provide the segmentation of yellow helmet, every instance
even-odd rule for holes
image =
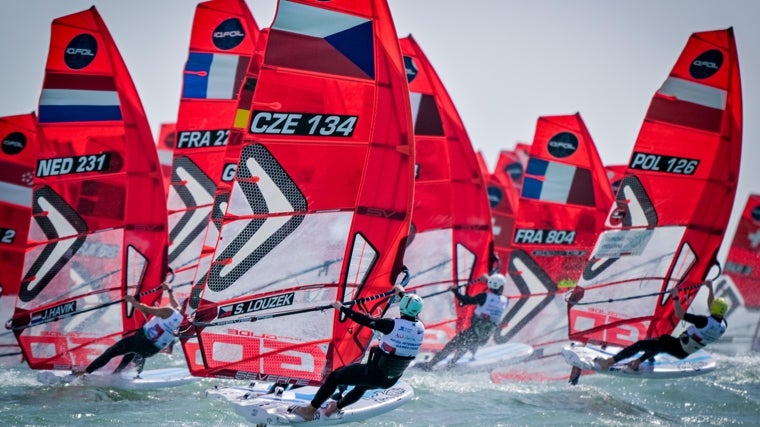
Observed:
[[[729,308],[729,304],[727,300],[723,297],[719,297],[714,299],[710,306],[710,314],[715,315],[722,317],[726,314]]]

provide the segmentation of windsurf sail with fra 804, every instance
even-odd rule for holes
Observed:
[[[37,156],[33,187],[32,217],[21,285],[11,325],[29,366],[34,369],[67,369],[86,366],[112,343],[145,324],[145,316],[123,301],[125,294],[139,295],[142,302],[150,305],[161,297],[159,284],[166,273],[166,224],[165,197],[155,145],[136,90],[114,42],[97,10],[93,8],[54,20],[42,91],[39,103],[39,126],[43,136]]]
[[[609,216],[579,283],[574,305],[569,306],[569,338],[583,342],[626,346],[639,340],[672,333],[677,321],[668,289],[679,287],[683,303],[688,306],[716,258],[733,204],[739,170],[741,147],[742,109],[739,69],[733,31],[727,30],[692,33],[668,77],[652,99]]]
[[[604,168],[592,139],[579,113],[561,116],[542,116],[538,120],[523,181],[522,191],[515,220],[511,251],[507,262],[507,271],[517,289],[511,291],[518,294],[506,313],[502,327],[495,335],[496,342],[516,341],[542,347],[567,340],[563,322],[566,305],[561,294],[573,287],[580,276],[598,234],[601,230],[612,196]]]
[[[239,98],[238,113],[230,138],[244,139],[236,158],[228,149],[226,162],[236,162],[237,170],[211,265],[199,298],[193,324],[200,348],[185,354],[203,361],[203,369],[193,374],[318,385],[331,370],[362,359],[373,332],[344,318],[333,310],[321,311],[333,301],[349,301],[390,291],[400,271],[411,218],[414,161],[408,88],[397,37],[387,5],[383,1],[363,2],[341,0],[328,2],[280,0],[272,27],[262,32],[263,61],[251,63]],[[388,297],[370,301],[362,307],[372,316],[381,316],[387,307]]]
[[[410,271],[410,280],[406,291],[415,292],[425,299],[426,308],[420,317],[427,327],[421,351],[436,353],[459,332],[468,326],[474,306],[460,306],[449,288],[462,286],[461,293],[476,294],[485,290],[485,282],[473,283],[475,279],[487,274],[495,267],[490,212],[485,185],[479,163],[462,121],[441,80],[415,39],[410,35],[400,40],[409,85],[414,127],[415,160],[415,182],[412,230],[403,261]]]
[[[0,118],[0,319],[4,323],[12,318],[19,290],[31,215],[32,191],[32,183],[38,146],[40,137],[37,126],[37,116],[33,113],[21,115],[4,117]],[[22,362],[21,351],[12,331],[2,331],[0,335],[0,365],[14,365]]]

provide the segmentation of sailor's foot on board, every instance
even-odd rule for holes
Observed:
[[[86,368],[82,367],[73,367],[70,375],[73,377],[78,377],[86,375]]]
[[[324,411],[325,416],[329,417],[336,413],[340,411],[337,405],[337,401],[329,401],[328,405]]]
[[[615,362],[613,358],[604,358],[598,357],[594,359],[595,364],[597,364],[601,370],[609,370],[609,369]]]
[[[316,408],[314,408],[310,405],[304,406],[297,406],[295,405],[288,408],[288,412],[289,412],[302,418],[306,421],[314,420],[313,419],[316,412]]]

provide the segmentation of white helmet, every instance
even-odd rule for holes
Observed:
[[[506,285],[507,281],[504,275],[500,274],[501,273],[497,273],[489,276],[487,281],[487,285],[489,289],[493,290],[497,290],[501,289]]]
[[[401,314],[406,316],[413,317],[417,316],[421,311],[423,307],[423,301],[421,297],[415,294],[405,293],[402,298],[400,302],[399,310]]]

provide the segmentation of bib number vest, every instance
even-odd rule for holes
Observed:
[[[691,354],[706,346],[706,345],[716,341],[726,332],[726,325],[725,320],[719,322],[712,317],[708,317],[708,322],[705,327],[699,328],[693,325],[689,326],[689,328],[681,334],[679,338],[681,346],[686,353]]]
[[[157,348],[162,349],[171,344],[174,339],[174,330],[179,328],[183,318],[182,314],[175,309],[171,316],[165,319],[155,316],[148,321],[143,327],[143,331],[146,338],[152,342]]]
[[[422,344],[425,328],[421,321],[411,321],[406,319],[396,318],[394,324],[394,330],[389,334],[382,336],[379,346],[372,349],[370,355],[370,363],[373,364],[382,371],[387,378],[395,378],[400,377],[419,351]]]

